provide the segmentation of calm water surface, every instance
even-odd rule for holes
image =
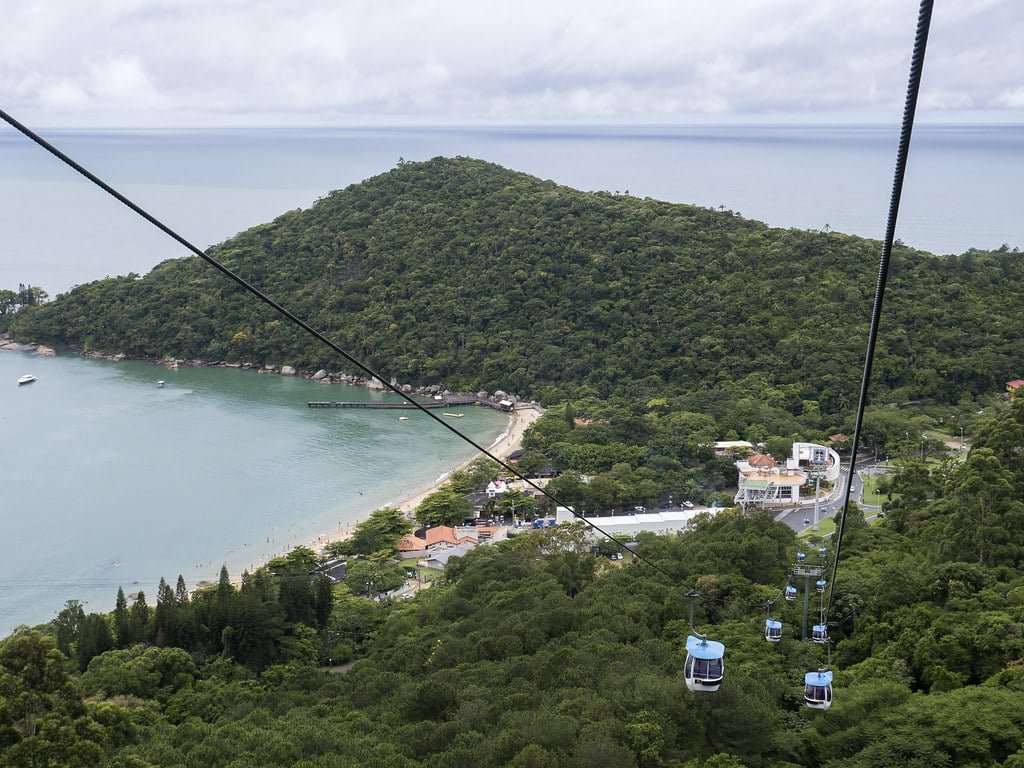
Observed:
[[[437,156],[473,156],[584,190],[628,191],[634,195],[732,210],[774,226],[834,230],[882,239],[888,209],[898,131],[895,117],[893,127],[696,127],[263,130],[183,133],[137,132],[50,132],[47,137],[202,248],[291,209],[306,207],[329,192],[389,170],[401,159],[422,160]],[[0,287],[16,288],[19,281],[39,285],[52,295],[103,276],[146,272],[163,259],[184,256],[183,249],[13,131],[0,131]],[[1018,214],[1018,169],[1024,166],[1024,126],[947,127],[922,125],[915,128],[897,236],[910,245],[937,253],[959,253],[971,248],[1024,247],[1024,222]]]
[[[359,387],[318,383],[239,370],[183,367],[176,371],[141,362],[110,363],[65,356],[42,358],[24,353],[0,352],[0,471],[3,475],[0,527],[0,636],[18,624],[48,621],[69,597],[87,600],[89,610],[111,610],[119,584],[129,593],[143,588],[152,604],[161,575],[172,582],[180,572],[191,587],[202,579],[215,579],[223,562],[235,576],[286,548],[344,528],[359,515],[425,485],[472,454],[472,449],[418,413],[401,422],[393,411],[308,409],[310,399],[364,400],[384,397]],[[467,407],[457,427],[488,445],[507,427],[507,417],[488,409]],[[16,379],[26,371],[38,375],[38,382],[18,387]]]

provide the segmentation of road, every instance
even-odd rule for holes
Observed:
[[[797,532],[801,532],[813,526],[814,504],[813,499],[803,503],[799,506],[780,511],[775,517],[776,521],[783,522]],[[848,471],[844,469],[836,485],[828,495],[823,495],[819,503],[820,507],[819,520],[823,520],[835,515],[842,505]],[[878,463],[873,459],[868,459],[857,463],[856,468],[857,472],[854,476],[851,488],[851,499],[855,501],[867,511],[877,508],[864,505],[861,500],[863,492],[863,481],[858,473]]]

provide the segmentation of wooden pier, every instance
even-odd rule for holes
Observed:
[[[482,399],[469,395],[455,395],[439,400],[432,400],[420,402],[418,406],[408,402],[356,402],[334,401],[308,401],[308,408],[361,408],[391,410],[416,410],[420,407],[428,409],[444,409],[461,406],[476,405],[488,407],[503,411],[512,410],[498,403]]]

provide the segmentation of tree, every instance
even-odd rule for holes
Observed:
[[[922,514],[931,500],[935,498],[938,488],[937,480],[932,475],[927,466],[919,462],[910,462],[894,475],[886,491],[888,499],[883,505],[883,509],[889,519],[889,525],[899,532],[917,529],[921,522]]]
[[[66,670],[66,658],[57,648],[54,639],[33,630],[17,631],[0,645],[0,766],[33,766],[70,765],[98,767],[103,759],[103,742],[107,731],[89,717],[83,702],[80,690]]]
[[[399,564],[387,558],[378,557],[357,560],[350,563],[347,569],[345,581],[351,591],[357,594],[365,594],[370,597],[376,596],[399,587],[404,581],[404,571]]]
[[[417,519],[422,523],[433,525],[449,525],[453,526],[461,524],[472,511],[472,505],[468,498],[457,493],[446,485],[428,495],[418,506],[416,512]]]
[[[364,520],[357,525],[351,538],[341,543],[346,553],[369,555],[382,550],[392,551],[396,541],[412,530],[412,523],[398,508],[386,507],[374,511]]]
[[[55,630],[56,640],[58,650],[69,658],[74,658],[76,646],[79,639],[85,618],[85,613],[80,600],[68,600],[65,606],[58,614],[56,618],[52,623]]]
[[[18,304],[23,307],[40,305],[48,299],[48,294],[39,287],[30,285],[20,284],[17,296]]]
[[[510,489],[503,494],[499,495],[497,507],[502,516],[516,516],[520,519],[530,519],[537,513],[537,505],[533,497],[528,495],[517,489]]]
[[[114,648],[114,641],[106,615],[91,612],[84,619],[77,647],[76,658],[79,671],[84,671],[92,659]]]
[[[12,314],[18,306],[18,293],[7,289],[0,289],[0,318]]]
[[[942,550],[950,556],[992,565],[1016,565],[1020,563],[1024,549],[1024,504],[1016,498],[1013,472],[1003,468],[990,448],[976,448],[971,451],[965,463],[953,470],[947,481],[943,499],[935,505],[940,528],[933,531]]]
[[[333,585],[331,579],[322,575],[316,578],[314,582],[314,613],[317,627],[322,630],[326,628],[333,606]]]
[[[483,490],[489,481],[494,478],[498,470],[498,465],[493,461],[485,457],[481,457],[474,460],[464,469],[454,471],[449,478],[449,484],[456,492],[464,495]]]
[[[158,587],[156,606],[154,616],[155,621],[154,632],[154,642],[156,646],[175,645],[177,638],[177,619],[174,593],[164,579],[161,578]]]
[[[182,575],[180,573],[176,583],[175,594],[174,592],[175,603],[180,606],[188,605],[189,601],[189,593]]]
[[[123,588],[119,587],[116,600],[113,618],[114,624],[114,634],[117,648],[126,648],[131,643],[128,608],[126,599]]]
[[[140,590],[137,595],[129,611],[129,644],[144,642],[147,638],[149,633],[148,625],[150,620],[151,612],[147,604],[144,592]]]

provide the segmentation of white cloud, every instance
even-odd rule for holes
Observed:
[[[1010,108],[1011,109],[1024,109],[1024,86],[1017,86],[1017,87],[1006,90],[997,94],[993,100],[994,106]]]
[[[141,109],[158,108],[166,105],[166,99],[161,95],[148,74],[143,60],[138,55],[122,55],[109,57],[88,64],[89,85],[88,89],[97,102],[113,106],[128,106]]]
[[[47,108],[60,111],[84,108],[88,103],[90,99],[80,84],[68,78],[63,78],[41,84],[38,88],[38,96],[42,105]]]
[[[702,115],[719,117],[794,114],[801,118],[838,113],[869,119],[892,119],[902,107],[917,4],[875,0],[729,0],[703,4],[650,0],[629,4],[616,0],[492,3],[475,0],[306,0],[301,4],[251,0],[0,0],[0,16],[11,21],[0,55],[0,103],[37,124],[229,122],[244,124],[373,121],[686,121]],[[1016,41],[1024,37],[1024,19],[1015,0],[950,0],[936,5],[922,97],[922,118],[941,119],[948,110],[1015,108],[1024,58]]]

